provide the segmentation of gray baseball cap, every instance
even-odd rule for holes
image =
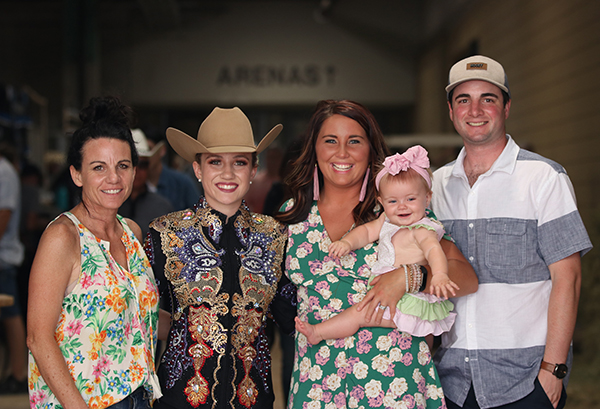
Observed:
[[[472,80],[481,80],[489,82],[497,86],[504,91],[510,96],[510,91],[506,74],[501,64],[491,58],[479,55],[475,55],[464,59],[454,64],[450,70],[449,75],[448,84],[445,89],[448,94],[457,86],[464,82]]]

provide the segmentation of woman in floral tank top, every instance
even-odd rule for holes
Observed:
[[[129,408],[134,402],[137,408],[150,407],[151,400],[162,396],[153,364],[158,328],[158,293],[151,268],[139,241],[141,231],[138,225],[117,215],[117,210],[130,194],[138,157],[128,124],[129,109],[116,98],[93,98],[80,114],[83,124],[73,135],[68,160],[73,181],[81,190],[81,202],[70,211],[58,216],[44,232],[31,270],[28,319],[28,344],[30,351],[29,375],[30,403],[31,408]]]
[[[383,275],[372,281],[374,288],[367,293],[367,281],[377,257],[376,245],[371,243],[341,258],[330,256],[328,250],[332,241],[338,240],[357,225],[375,219],[378,213],[372,168],[389,154],[379,127],[370,112],[360,104],[350,101],[321,101],[311,118],[301,154],[294,164],[288,179],[293,198],[284,205],[278,219],[290,225],[286,257],[286,274],[298,287],[298,318],[313,324],[325,320],[358,302],[373,322],[378,325],[387,306],[393,308],[404,293],[408,280],[409,287],[427,291],[428,284],[418,266],[408,265]],[[344,339],[325,340],[312,346],[301,333],[296,335],[296,351],[288,408],[445,408],[444,395],[425,339],[384,327],[367,327]],[[449,262],[449,275],[461,288],[457,295],[464,295],[477,290],[477,279],[470,265],[450,241],[443,240],[442,246]]]

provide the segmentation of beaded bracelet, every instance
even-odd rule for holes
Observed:
[[[410,287],[410,276],[408,273],[408,269],[406,264],[401,265],[403,266],[405,274],[406,289],[405,292],[408,293],[409,293]]]
[[[411,264],[413,265],[410,265],[411,275],[412,280],[410,288],[409,293],[417,293],[423,281],[423,275],[419,265],[415,264]]]

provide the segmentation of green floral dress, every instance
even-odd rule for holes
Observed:
[[[361,408],[446,408],[442,389],[425,338],[416,337],[389,328],[371,327],[360,329],[355,335],[342,339],[323,341],[316,345],[309,344],[304,335],[296,333],[296,352],[288,407],[308,409]],[[289,237],[286,256],[286,274],[298,288],[298,317],[314,324],[329,318],[362,300],[367,290],[367,281],[377,257],[376,245],[370,244],[341,258],[330,257],[328,251],[331,241],[325,229],[315,202],[306,221],[289,226]],[[291,207],[291,200],[283,206]]]
[[[125,231],[121,239],[125,246],[129,270],[122,268],[110,254],[108,244],[95,237],[72,213],[65,214],[79,229],[81,252],[81,273],[73,289],[65,296],[55,333],[55,337],[75,383],[87,405],[91,408],[105,408],[122,400],[140,386],[145,387],[155,399],[161,395],[154,367],[154,356],[157,338],[158,316],[158,292],[149,262],[139,242],[122,218],[118,216]],[[31,408],[63,408],[43,379],[31,353],[29,353],[29,395]]]

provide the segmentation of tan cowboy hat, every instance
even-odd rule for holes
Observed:
[[[270,130],[257,146],[255,145],[251,125],[245,114],[237,107],[226,109],[216,107],[202,123],[199,129],[197,139],[195,139],[183,132],[174,128],[168,128],[166,132],[167,138],[171,146],[181,157],[190,162],[194,161],[197,153],[230,153],[262,152],[279,134],[283,128],[280,123]]]

